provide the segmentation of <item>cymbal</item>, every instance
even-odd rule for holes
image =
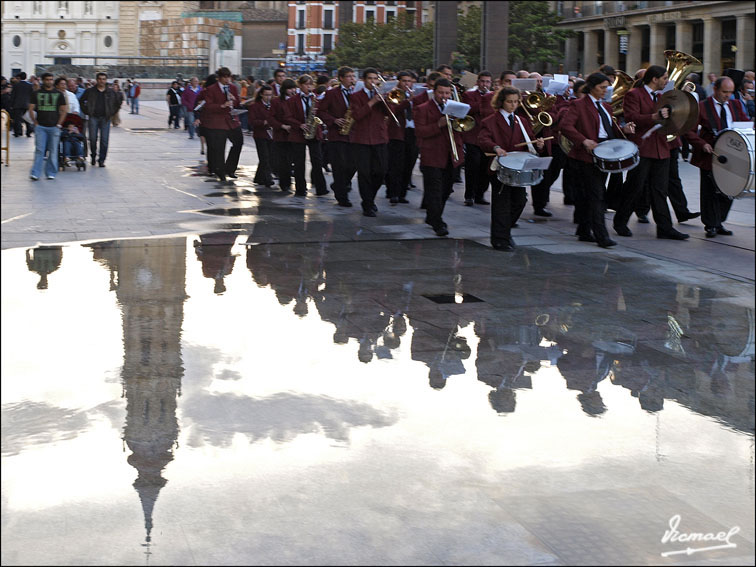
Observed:
[[[698,119],[698,103],[693,95],[687,92],[677,89],[673,89],[662,94],[660,99],[657,104],[657,111],[661,108],[667,106],[670,110],[670,114],[669,118],[663,121],[660,131],[663,134],[674,134],[686,132],[694,126]]]

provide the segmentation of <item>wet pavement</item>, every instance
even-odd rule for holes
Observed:
[[[383,206],[376,220],[333,206],[331,198],[292,198],[250,184],[248,161],[233,186],[205,182],[190,159],[177,155],[171,133],[156,131],[141,148],[123,131],[113,144],[162,158],[139,165],[150,177],[116,159],[103,170],[60,173],[57,185],[23,184],[14,170],[3,184],[2,317],[2,565],[493,564],[754,564],[754,362],[753,199],[738,201],[733,216],[734,239],[657,241],[633,224],[637,236],[609,251],[574,241],[567,208],[553,202],[555,218],[543,223],[524,215],[515,254],[496,253],[487,244],[487,210],[462,207],[458,190],[447,208],[452,239],[435,238],[416,209],[419,191],[411,191],[412,208]]]

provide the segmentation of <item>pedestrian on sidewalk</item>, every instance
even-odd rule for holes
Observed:
[[[198,77],[192,77],[190,82],[184,90],[181,97],[181,103],[184,109],[185,115],[185,122],[188,127],[189,139],[193,139],[195,135],[195,129],[194,122],[195,120],[194,111],[197,101],[197,97],[202,89],[199,85],[199,81]]]
[[[174,125],[174,129],[179,129],[179,123],[181,103],[181,98],[178,81],[173,81],[170,87],[166,93],[166,99],[169,109],[168,125],[170,129],[172,122]]]
[[[32,83],[26,80],[27,76],[25,72],[22,72],[17,75],[18,81],[13,85],[10,98],[11,110],[11,115],[13,126],[13,133],[14,137],[22,136],[24,127],[26,128],[26,134],[29,138],[34,130],[33,125],[22,118],[28,109],[30,104],[31,96],[34,91]]]
[[[39,179],[45,157],[45,152],[49,152],[45,169],[48,180],[55,179],[58,169],[58,148],[62,125],[68,110],[65,94],[54,88],[53,74],[47,72],[42,74],[42,84],[39,90],[31,94],[28,110],[36,128],[34,161],[30,174],[30,178],[35,181]]]
[[[132,83],[130,92],[131,98],[131,102],[132,106],[130,114],[139,114],[139,99],[141,91],[141,87],[138,81],[132,79]]]
[[[83,112],[89,115],[89,147],[91,155],[91,164],[98,162],[99,167],[105,167],[109,140],[110,120],[118,109],[116,93],[107,85],[107,73],[99,72],[96,76],[96,82],[95,86],[88,88],[82,96],[80,102]],[[97,153],[97,146],[98,132],[100,138],[99,157]]]
[[[116,95],[116,110],[111,119],[112,126],[117,127],[121,123],[120,114],[120,109],[124,101],[124,95],[120,88],[119,81],[115,80],[112,87]]]

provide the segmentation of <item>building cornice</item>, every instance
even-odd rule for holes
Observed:
[[[647,8],[608,12],[599,15],[565,18],[556,25],[563,26],[573,27],[577,24],[602,24],[605,19],[613,17],[623,16],[628,18],[632,17],[648,15],[669,13],[681,11],[700,10],[703,8],[717,8],[717,15],[735,15],[735,13],[742,13],[742,8],[746,7],[751,9],[750,13],[755,13],[754,4],[750,2],[744,2],[737,0],[727,0],[723,1],[703,1],[689,2],[659,7],[651,7]],[[733,11],[733,7],[741,8]],[[676,20],[667,20],[671,22]]]

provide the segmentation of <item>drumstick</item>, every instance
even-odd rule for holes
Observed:
[[[518,147],[527,145],[536,142],[534,141],[532,142],[525,142],[519,143],[514,145],[514,147]],[[550,136],[550,137],[543,138],[543,141],[554,139],[554,136]]]

